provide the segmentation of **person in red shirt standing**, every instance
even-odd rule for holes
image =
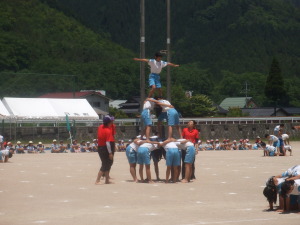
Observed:
[[[198,149],[199,131],[194,127],[196,126],[196,122],[195,120],[191,120],[190,122],[189,120],[187,127],[182,130],[182,137],[192,142],[195,146],[196,154],[198,154]],[[186,178],[185,177],[185,163],[184,163],[186,151],[182,151],[182,179]],[[191,179],[196,179],[195,174],[195,170],[194,161],[192,165],[192,170]]]
[[[103,118],[103,124],[98,127],[98,152],[100,159],[102,163],[100,170],[99,170],[95,184],[101,184],[100,180],[103,175],[105,176],[105,184],[109,184],[112,183],[108,180],[110,179],[109,174],[111,167],[113,163],[113,160],[115,148],[114,133],[115,135],[115,125],[113,124],[114,118],[114,117],[107,115]]]

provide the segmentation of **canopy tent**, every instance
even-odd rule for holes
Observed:
[[[0,99],[0,118],[3,118],[10,117],[10,114]]]
[[[42,98],[15,98],[5,97],[2,101],[11,116],[17,119],[35,119],[58,120],[62,120],[66,118],[66,115],[68,115],[69,119],[91,120],[95,120],[99,119],[98,115],[88,102],[86,99],[64,99]]]

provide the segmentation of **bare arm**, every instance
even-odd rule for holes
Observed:
[[[148,63],[149,61],[149,59],[133,58],[133,60],[137,61],[146,62]]]
[[[179,65],[178,64],[168,63],[167,65],[174,67],[179,67]]]

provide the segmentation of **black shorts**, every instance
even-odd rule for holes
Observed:
[[[98,153],[102,163],[100,170],[100,171],[105,172],[109,171],[111,168],[113,162],[114,161],[109,159],[109,153],[106,146],[98,146]]]

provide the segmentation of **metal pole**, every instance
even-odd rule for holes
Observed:
[[[145,0],[141,0],[140,3],[141,24],[140,25],[140,58],[145,58]],[[141,62],[140,65],[140,98],[141,96],[140,103],[140,109],[142,109],[144,100],[145,100],[145,66],[144,62]]]
[[[171,19],[170,18],[170,0],[166,0],[167,6],[167,62],[171,62],[171,38],[170,23]],[[169,65],[167,68],[167,98],[170,102],[171,100],[171,73]]]

